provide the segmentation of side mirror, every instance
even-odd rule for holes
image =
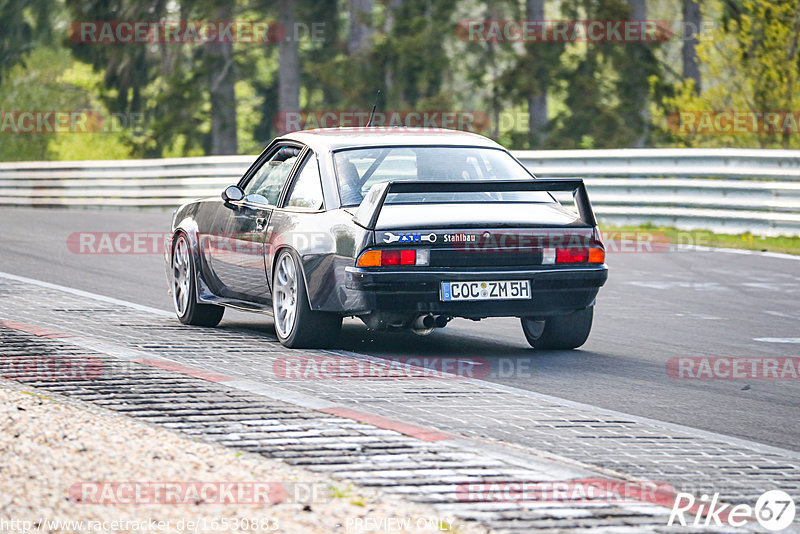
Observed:
[[[222,199],[226,202],[236,202],[240,201],[244,198],[244,194],[243,190],[236,185],[231,185],[224,190],[221,195]]]

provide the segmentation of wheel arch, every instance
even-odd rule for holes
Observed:
[[[189,216],[174,225],[172,235],[172,242],[179,233],[184,233],[189,239],[189,243],[194,251],[196,251],[198,246],[198,226],[195,220]]]
[[[276,270],[277,264],[282,252],[286,249],[296,259],[306,290],[306,297],[310,309],[314,309],[311,297],[311,293],[306,275],[305,268],[302,258],[297,250],[293,247],[287,244],[283,244],[278,247],[273,255],[268,282],[271,296],[274,298],[274,294],[272,294],[274,288],[272,279]]]

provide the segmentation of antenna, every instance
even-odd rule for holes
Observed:
[[[379,95],[380,97],[381,91],[377,89],[376,95],[376,99],[370,114],[368,122],[365,126],[370,128],[373,117],[375,111],[377,106]]]

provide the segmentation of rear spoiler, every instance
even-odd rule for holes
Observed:
[[[537,179],[533,180],[480,181],[474,180],[454,182],[450,181],[399,181],[377,184],[372,187],[361,203],[353,219],[355,223],[369,230],[374,230],[388,194],[420,193],[495,192],[554,191],[571,191],[581,220],[589,226],[596,227],[596,220],[592,210],[584,183],[582,179]]]

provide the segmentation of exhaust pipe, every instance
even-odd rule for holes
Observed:
[[[434,326],[437,328],[442,328],[446,326],[449,322],[451,319],[450,317],[443,315],[438,315],[434,317]]]
[[[418,315],[411,325],[411,330],[418,335],[427,335],[433,332],[434,329],[445,327],[452,318],[444,315],[425,314],[427,315]]]
[[[428,314],[426,315],[421,315],[416,318],[412,324],[412,328],[415,330],[426,330],[434,328],[436,324],[436,321],[433,315]]]

